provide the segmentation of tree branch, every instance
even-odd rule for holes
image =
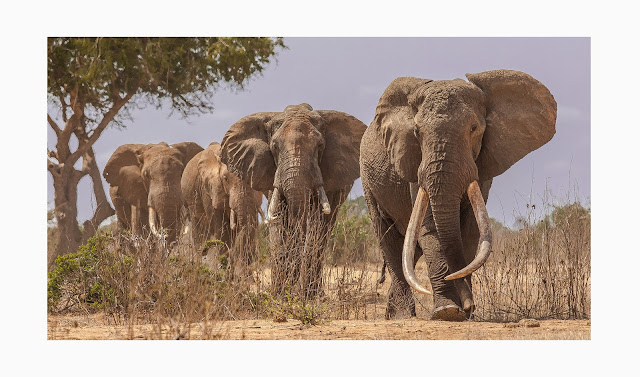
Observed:
[[[56,152],[56,151],[51,150],[47,150],[47,154],[48,158],[52,158],[57,160],[59,163],[60,161]],[[50,161],[49,159],[48,161]]]
[[[59,97],[62,109],[62,121],[66,123],[68,119],[66,114],[66,110],[69,105],[64,101],[64,98],[62,94],[60,94]]]
[[[61,166],[57,163],[53,161],[51,161],[48,157],[47,159],[47,168],[49,172],[53,175],[57,175],[61,172],[60,171]]]
[[[81,170],[73,169],[72,175],[73,185],[77,186],[79,182],[84,176],[88,175],[90,170],[88,166],[84,166],[85,164],[83,163],[83,167]]]
[[[85,221],[83,225],[85,230],[83,237],[83,241],[86,241],[87,239],[95,234],[100,224],[109,217],[115,214],[115,211],[108,202],[103,186],[102,178],[99,169],[95,160],[94,152],[91,147],[83,157],[83,165],[89,166],[89,174],[93,183],[94,196],[96,200],[97,207],[93,217],[89,220]]]
[[[56,123],[50,116],[51,115],[47,114],[47,119],[49,124],[59,138],[61,132],[62,132],[60,128]]]
[[[72,109],[73,113],[69,119],[65,122],[65,126],[58,136],[58,140],[56,144],[56,148],[59,156],[64,162],[73,165],[79,158],[81,154],[76,156],[71,154],[69,147],[69,141],[72,134],[77,127],[82,118],[84,111],[84,107],[80,106],[80,102],[78,99],[78,89],[76,85],[69,93],[70,95],[70,103],[73,104]]]
[[[79,158],[79,156],[84,155],[93,145],[107,126],[114,118],[117,114],[120,109],[130,100],[137,91],[137,89],[134,89],[125,96],[125,97],[115,101],[113,107],[107,111],[99,124],[93,131],[87,140],[87,142],[80,146],[78,148],[71,156],[71,158]]]

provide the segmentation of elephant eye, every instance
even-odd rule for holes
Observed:
[[[417,139],[419,136],[419,131],[417,127],[414,127],[413,129],[414,135]]]
[[[471,132],[474,132],[477,128],[477,124],[474,123],[471,128]]]

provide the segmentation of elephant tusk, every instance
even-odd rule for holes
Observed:
[[[274,187],[268,207],[266,221],[271,222],[277,220],[276,210],[278,209],[278,206],[280,199],[279,189],[276,187]]]
[[[416,237],[426,213],[429,202],[429,197],[427,192],[421,187],[419,187],[407,229],[405,234],[402,257],[402,267],[403,273],[409,285],[417,291],[426,294],[431,294],[431,292],[420,285],[415,275],[414,266],[414,262],[416,243]]]
[[[235,212],[232,208],[230,211],[230,226],[231,230],[235,230],[236,226],[236,217]]]
[[[323,213],[327,215],[331,213],[331,208],[323,186],[320,186],[318,190],[319,197],[322,208]]]
[[[152,233],[157,236],[160,237],[160,235],[157,228],[156,221],[156,213],[154,208],[150,206],[149,208],[148,206],[149,222],[150,228]]]
[[[418,188],[419,187],[418,183],[410,183],[409,185],[410,189],[411,201],[412,207],[413,205],[414,207],[417,196]]]
[[[482,266],[486,261],[491,253],[492,245],[492,233],[488,213],[477,181],[473,181],[469,186],[467,191],[480,232],[480,238],[478,250],[473,261],[462,269],[445,277],[445,280],[450,280],[462,278],[470,274]]]
[[[258,213],[261,217],[263,220],[262,222],[266,224],[267,222],[268,224],[268,221],[262,209],[260,208],[262,207],[258,207],[258,210],[257,208]]]

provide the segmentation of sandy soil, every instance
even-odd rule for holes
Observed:
[[[403,320],[333,320],[305,326],[296,320],[278,323],[268,320],[219,321],[214,323],[196,323],[189,326],[159,326],[150,324],[133,326],[107,324],[111,322],[101,314],[78,316],[58,316],[52,315],[48,317],[48,339],[242,339],[288,339],[350,339],[371,340],[394,339],[434,339],[438,340],[451,339],[521,339],[575,339],[586,340],[590,339],[591,325],[589,320],[546,320],[542,321],[524,320],[517,323],[498,323],[469,321],[460,323],[433,321],[416,318]]]

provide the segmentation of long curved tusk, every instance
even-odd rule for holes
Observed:
[[[451,280],[461,278],[470,274],[482,266],[486,261],[491,253],[492,245],[492,235],[491,226],[487,210],[477,181],[473,181],[469,186],[467,191],[480,232],[480,237],[478,251],[473,261],[462,269],[445,277],[445,280]]]
[[[324,186],[320,186],[318,190],[319,197],[322,208],[323,213],[327,215],[331,213],[331,208],[325,191],[323,187]]]
[[[278,206],[280,199],[280,195],[278,187],[274,187],[268,207],[266,220],[270,222],[275,220],[277,219],[277,215],[275,214],[278,208]]]
[[[230,228],[231,230],[235,230],[236,226],[236,218],[235,211],[232,209],[230,209]]]
[[[415,203],[419,186],[418,183],[409,183],[411,199],[411,202],[412,206],[416,204]]]
[[[411,287],[420,292],[426,294],[431,294],[431,292],[420,285],[415,275],[414,266],[414,260],[416,244],[416,237],[426,213],[428,207],[429,199],[428,193],[421,187],[419,187],[415,202],[407,229],[405,234],[402,257],[402,267],[404,276]]]
[[[258,213],[261,217],[262,218],[262,222],[266,224],[267,222],[268,224],[268,222],[264,213],[262,209],[260,208],[262,207],[258,207],[258,210],[257,208]]]

